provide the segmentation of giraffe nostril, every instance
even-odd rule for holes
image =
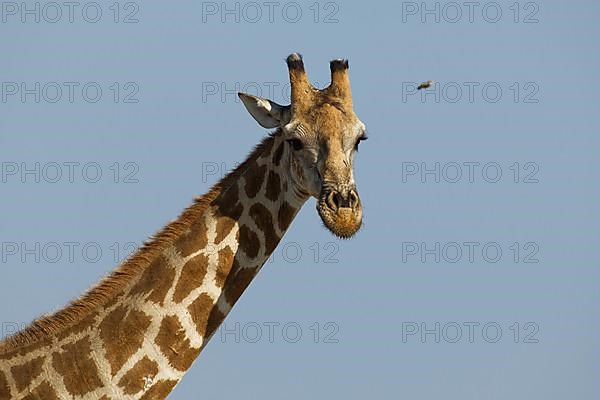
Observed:
[[[340,201],[339,194],[339,193],[335,191],[332,191],[328,194],[327,199],[327,203],[330,208],[335,211],[339,208]]]
[[[358,196],[355,191],[356,190],[351,190],[349,194],[349,204],[351,208],[355,208],[357,206],[358,202]]]

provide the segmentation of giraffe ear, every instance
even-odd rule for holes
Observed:
[[[290,106],[282,106],[270,100],[244,93],[237,93],[248,111],[257,122],[263,127],[268,129],[275,128],[288,123],[290,118]]]

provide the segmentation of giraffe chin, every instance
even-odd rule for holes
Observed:
[[[355,235],[361,227],[362,223],[362,210],[360,205],[354,208],[345,207],[339,208],[335,211],[318,201],[317,206],[318,212],[324,224],[329,231],[340,238],[347,239]]]

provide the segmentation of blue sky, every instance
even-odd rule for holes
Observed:
[[[599,390],[598,239],[598,104],[600,51],[597,44],[600,5],[594,1],[476,2],[470,7],[461,2],[314,2],[234,3],[184,1],[172,6],[157,2],[104,4],[79,3],[71,10],[41,1],[38,12],[28,13],[18,3],[2,2],[0,37],[2,96],[0,100],[0,194],[2,199],[0,313],[3,336],[37,316],[61,307],[114,267],[134,245],[142,242],[244,157],[266,132],[248,115],[234,93],[240,88],[285,103],[289,95],[284,57],[295,50],[303,54],[309,77],[323,87],[329,82],[328,61],[334,58],[348,58],[356,114],[366,123],[370,139],[361,145],[355,173],[364,208],[365,227],[352,241],[338,241],[322,227],[312,199],[305,206],[281,244],[180,385],[171,398],[362,398],[367,397],[529,399],[595,398]],[[425,93],[414,93],[414,85],[431,78],[439,83]]]

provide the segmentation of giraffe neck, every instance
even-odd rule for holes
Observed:
[[[99,286],[108,293],[94,308],[78,304],[87,311],[68,310],[35,323],[32,332],[23,332],[14,345],[0,344],[0,399],[25,398],[30,392],[42,398],[56,399],[77,396],[86,399],[165,398],[180,380],[275,248],[306,198],[296,193],[288,177],[287,147],[278,132],[262,142],[245,162],[193,206],[198,209],[184,214],[161,234],[160,245],[148,244],[132,258],[138,262],[136,273],[121,268]],[[69,311],[78,315],[71,323],[59,323]],[[93,290],[80,301],[93,301],[95,295]],[[131,276],[119,284],[119,274]],[[44,326],[49,333],[39,334]],[[36,336],[34,340],[27,340],[27,335]]]

